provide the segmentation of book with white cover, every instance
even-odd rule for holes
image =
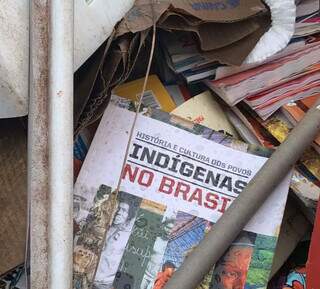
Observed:
[[[262,148],[246,144],[198,124],[194,124],[159,110],[145,109],[139,114],[124,169],[121,174],[130,129],[136,113],[113,104],[109,104],[102,119],[75,186],[75,238],[74,261],[74,288],[128,288],[141,289],[162,288],[183,261],[209,230],[213,229],[216,222],[267,160],[263,155],[270,153]],[[290,175],[288,175],[274,191],[220,260],[204,279],[201,288],[219,288],[229,281],[228,274],[234,276],[233,285],[266,287],[287,197]],[[113,194],[122,173],[122,182],[118,195]],[[115,205],[114,214],[110,213]],[[127,106],[122,100],[121,105]]]

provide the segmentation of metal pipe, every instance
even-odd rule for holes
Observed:
[[[73,222],[72,218],[73,206],[73,100],[73,58],[74,4],[72,0],[51,0],[49,8],[49,25],[50,29],[49,48],[49,124],[48,128],[49,140],[49,226],[49,282],[48,289],[68,289],[72,288],[73,242]]]
[[[203,239],[169,281],[164,289],[193,289],[197,287],[204,277],[223,254],[252,217],[274,189],[288,173],[292,167],[320,131],[320,98],[313,108],[308,111],[304,118],[293,130],[284,143],[281,144],[251,181],[245,189],[222,216],[214,226],[212,231]]]
[[[28,140],[28,193],[30,217],[30,283],[30,287],[34,289],[44,289],[48,288],[48,221],[47,216],[49,200],[48,194],[49,190],[48,183],[48,107],[48,22],[48,0],[32,0],[30,3],[30,50],[29,95]]]
[[[72,285],[72,246],[73,242],[72,225],[73,155],[73,1],[53,0],[31,0],[30,7],[30,96],[28,159],[28,189],[30,200],[30,258],[31,272],[30,285],[32,289],[70,289]]]

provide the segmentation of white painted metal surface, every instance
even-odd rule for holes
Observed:
[[[49,89],[48,93],[49,99],[49,122],[48,129],[49,151],[49,202],[48,227],[49,239],[48,265],[49,270],[48,289],[72,289],[73,241],[73,148],[73,57],[74,9],[73,0],[51,0],[49,3],[50,22],[49,23],[49,40],[48,44],[49,54]]]
[[[28,11],[29,0],[2,0],[0,5],[0,33],[1,37],[0,46],[0,118],[14,117],[19,116],[26,115],[28,111],[28,86],[29,36],[28,32],[29,26],[29,9]],[[75,30],[74,39],[75,43],[74,58],[74,70],[76,70],[106,39],[110,34],[114,26],[133,5],[134,0],[77,0],[75,3]]]
[[[9,117],[27,115],[28,82],[28,51],[29,35],[28,31],[29,23],[29,2],[25,0],[2,0],[0,3],[0,33],[1,37],[0,44],[0,118],[5,118]]]
[[[134,0],[75,0],[75,32],[74,36],[75,46],[75,70],[79,68],[87,59],[106,39],[111,33],[115,25],[134,4]]]

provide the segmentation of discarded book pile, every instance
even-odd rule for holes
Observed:
[[[285,2],[292,2],[286,16],[294,18],[294,1],[282,0],[273,7],[260,0],[215,0],[205,1],[187,0],[161,1],[131,0],[123,4],[127,8],[134,4],[121,21],[115,26],[111,35],[82,66],[76,60],[75,85],[75,124],[74,167],[75,182],[74,199],[74,271],[73,288],[78,289],[162,289],[208,232],[215,229],[215,224],[280,144],[320,96],[320,21],[318,0],[298,0],[295,28],[292,39],[285,49],[264,60],[253,62],[250,56],[268,30],[278,34],[279,23],[271,17],[272,11]],[[320,134],[279,186],[274,189],[269,198],[204,278],[198,288],[213,289],[305,288],[307,259],[311,228],[315,218],[318,199],[320,195]],[[20,265],[24,262],[25,223],[17,219],[26,214],[26,195],[21,194],[26,180],[26,159],[21,154],[26,148],[26,133],[24,125],[18,138],[5,126],[2,140],[4,164],[13,159],[20,170],[8,171],[2,189],[7,197],[17,198],[20,202],[4,200],[15,205],[2,210],[7,217],[2,227],[3,250],[6,260],[0,271],[0,288],[27,288],[27,279],[20,276],[29,270]],[[131,141],[129,135],[143,87],[154,25],[156,26],[156,45],[151,70]],[[87,28],[88,35],[96,38],[94,20]],[[92,6],[98,1],[83,1],[81,10]],[[279,45],[281,39],[275,39],[265,46]],[[11,197],[12,183],[20,186]],[[97,41],[85,47],[93,51]],[[113,30],[103,26],[103,32]],[[13,142],[19,150],[18,154],[14,149]],[[20,252],[10,249],[20,247]],[[101,10],[99,17],[106,17]]]
[[[96,288],[123,288],[124,284],[130,284],[131,288],[164,288],[155,286],[166,283],[160,278],[168,279],[192,249],[203,237],[207,230],[214,229],[214,223],[241,191],[263,162],[263,158],[242,154],[248,152],[267,157],[285,135],[280,133],[290,132],[281,123],[272,130],[273,120],[269,125],[241,108],[242,119],[246,118],[249,132],[257,141],[247,144],[237,139],[246,137],[239,125],[233,126],[231,110],[225,113],[226,109],[209,91],[196,95],[175,108],[175,102],[191,96],[180,92],[186,89],[178,86],[163,87],[157,76],[151,75],[144,107],[138,121],[122,178],[121,190],[116,201],[112,193],[121,174],[121,168],[131,123],[134,116],[134,102],[114,95],[100,123],[89,152],[76,183],[75,196],[75,288],[85,288],[92,285]],[[290,183],[283,184],[272,204],[272,197],[265,205],[221,260],[204,281],[201,288],[215,288],[218,276],[223,282],[227,282],[221,272],[230,268],[224,263],[243,264],[229,270],[239,270],[246,278],[233,281],[248,286],[267,286],[272,270],[272,262],[289,186],[299,200],[306,208],[306,215],[312,220],[318,196],[320,192],[318,154],[310,149],[314,153],[306,152],[305,158],[296,166]],[[135,96],[134,87],[142,87],[142,78],[119,87],[114,91],[131,98]],[[308,233],[308,221],[298,220],[300,239],[295,240],[293,250],[298,241]],[[75,147],[76,156],[80,157],[81,147],[86,150],[84,134],[80,134]],[[242,252],[238,257],[232,257],[233,249]],[[117,207],[113,216],[110,211],[116,203]],[[266,217],[270,211],[273,215],[272,220]],[[171,110],[171,114],[157,109]],[[293,222],[292,217],[287,222]]]
[[[320,95],[320,37],[318,27],[318,1],[305,0],[299,5],[295,36],[285,49],[262,63],[254,64],[241,64],[268,26],[270,18],[261,2],[252,0],[247,5],[256,7],[232,14],[216,12],[220,9],[201,9],[202,2],[192,4],[193,9],[179,1],[173,5],[160,2],[154,12],[141,0],[118,25],[112,38],[86,65],[91,69],[80,68],[76,81],[90,79],[75,92],[83,104],[76,113],[77,135],[74,149],[76,178],[74,196],[74,288],[80,289],[89,288],[104,289],[108,288],[161,289],[210,229],[214,231],[214,224],[241,192],[277,146],[284,141],[286,137]],[[305,285],[305,260],[288,264],[287,259],[294,249],[307,239],[313,222],[320,191],[320,135],[294,167],[291,174],[280,184],[219,261],[205,277],[199,288],[267,288],[294,288],[293,284]],[[137,121],[126,159],[126,149],[138,99],[142,91],[148,48],[148,30],[152,25],[152,19],[158,21],[157,50]],[[235,10],[237,1],[227,1]],[[282,277],[293,269],[288,279]],[[228,16],[232,23],[225,23]]]

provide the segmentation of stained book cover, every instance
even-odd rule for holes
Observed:
[[[158,110],[144,108],[138,117],[124,170],[121,177],[122,181],[119,193],[115,192],[120,175],[133,118],[135,114],[132,110],[134,105],[125,101],[109,104],[102,119],[75,186],[74,197],[75,240],[74,259],[74,288],[117,289],[162,289],[182,263],[210,230],[214,230],[214,225],[217,221],[266,161],[270,152],[257,146],[249,145],[233,139],[229,136]],[[205,277],[199,288],[266,288],[288,192],[290,173],[274,191],[223,256]]]

